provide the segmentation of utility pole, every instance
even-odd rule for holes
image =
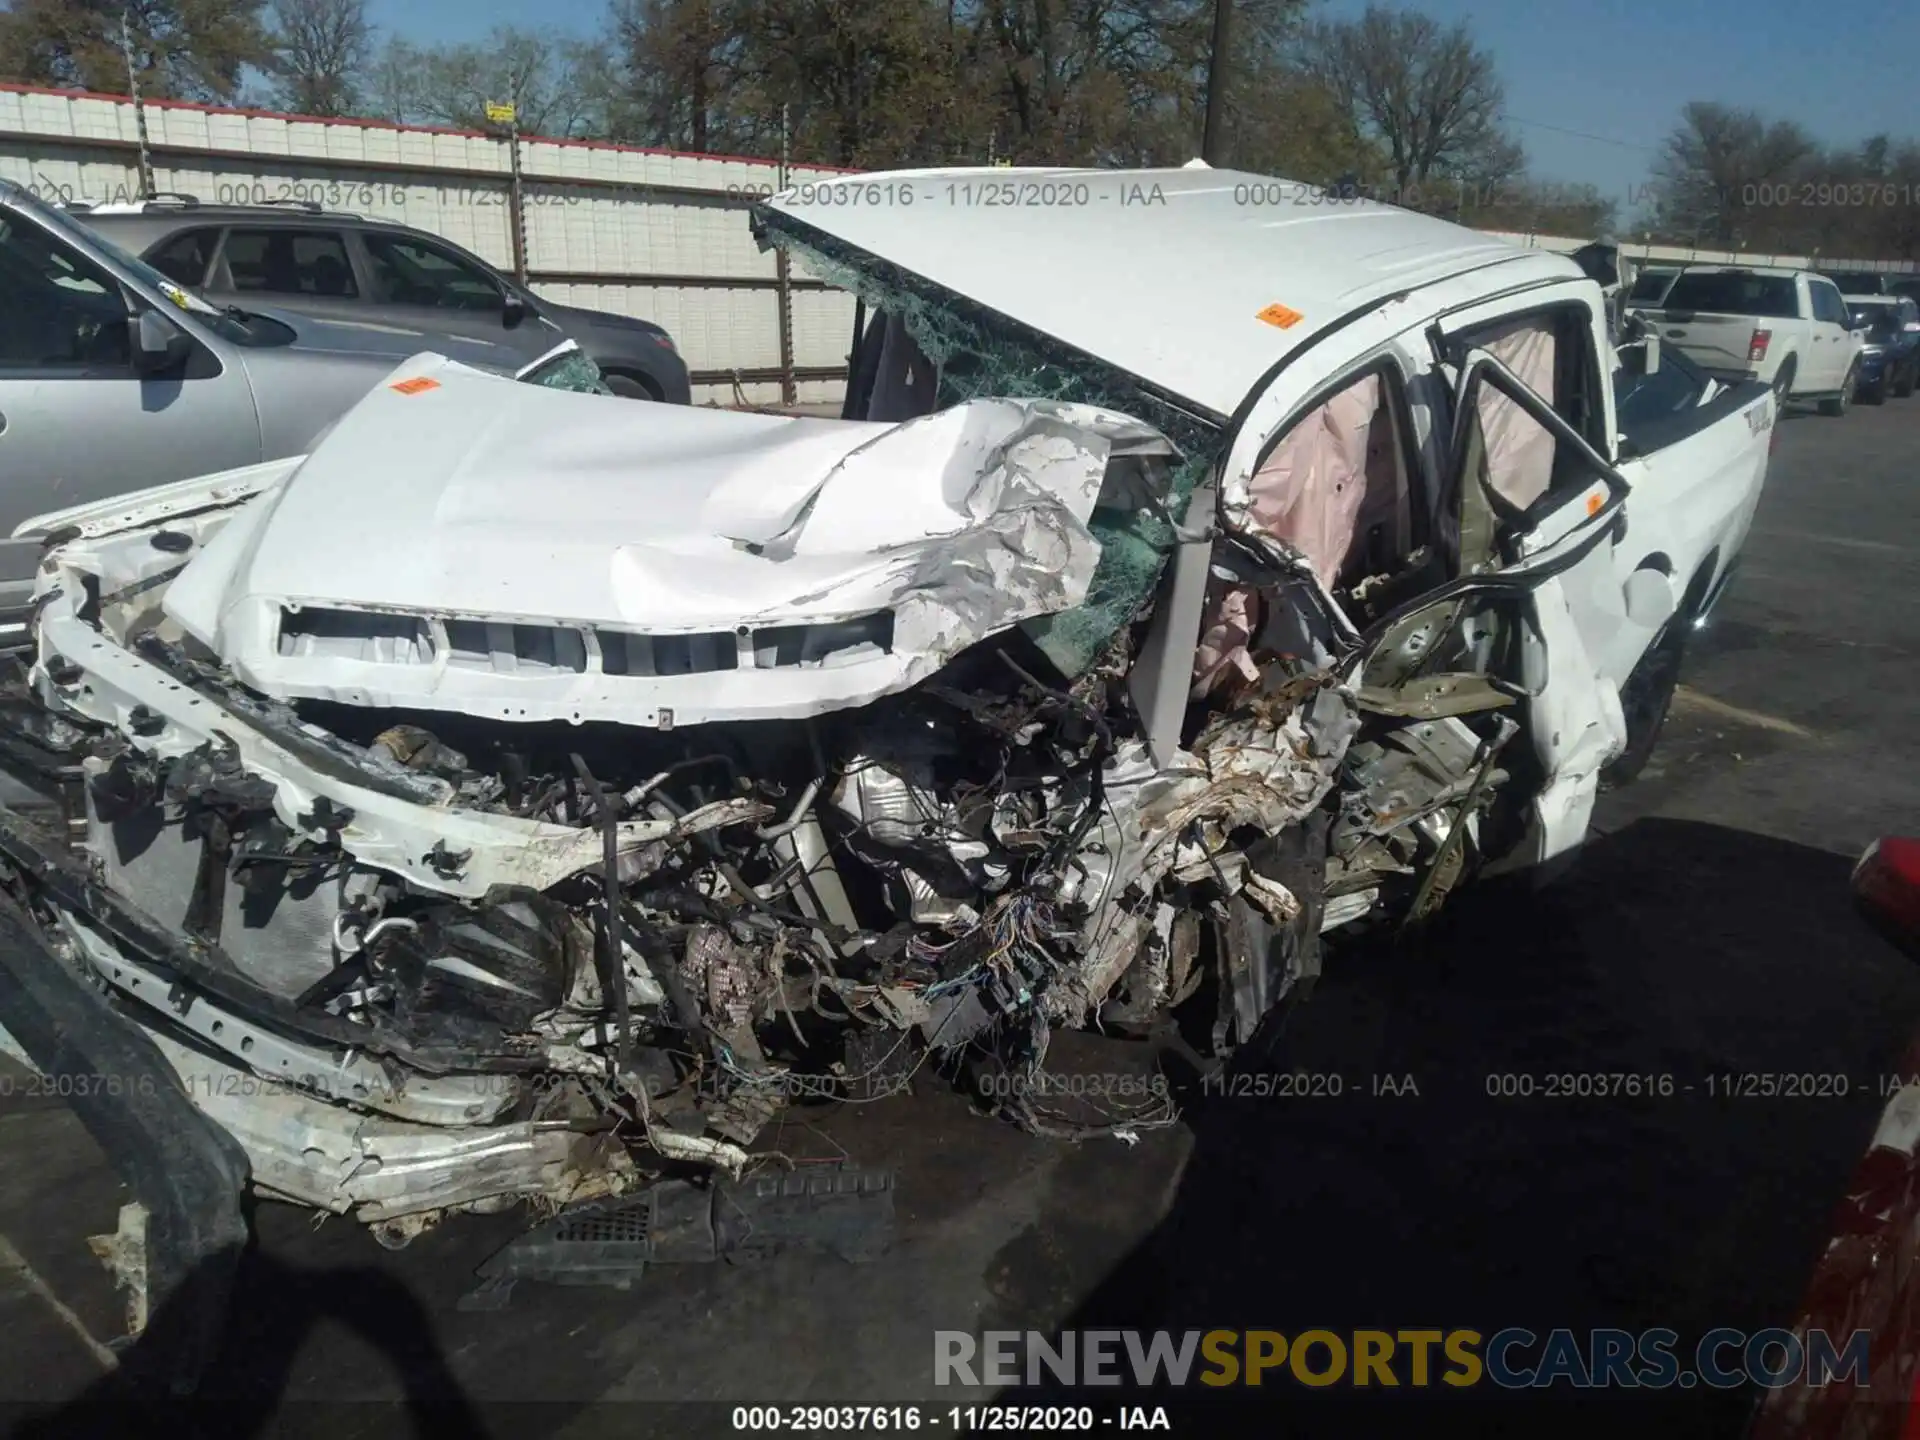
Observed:
[[[786,248],[778,247],[775,258],[776,272],[777,324],[782,406],[790,410],[798,404],[792,318],[792,293],[790,264]],[[777,181],[779,190],[783,192],[791,185],[790,164],[790,122],[789,105],[782,103],[780,117],[780,151]]]
[[[128,75],[129,92],[135,116],[137,141],[137,159],[140,187],[140,199],[146,200],[154,198],[156,191],[150,154],[148,134],[135,59],[129,11],[124,8],[121,15],[120,43]]]
[[[524,287],[527,283],[527,253],[525,218],[525,201],[516,103],[508,127],[510,166],[510,186],[512,210],[512,248],[516,281]]]
[[[1202,156],[1209,166],[1219,167],[1224,164],[1225,119],[1230,61],[1228,50],[1232,0],[1214,0],[1214,8],[1202,150]]]
[[[506,88],[509,99],[504,102],[485,102],[484,111],[488,123],[504,125],[509,153],[509,176],[508,217],[514,278],[522,286],[527,285],[527,254],[524,193],[517,111],[519,79],[509,70],[506,75]]]

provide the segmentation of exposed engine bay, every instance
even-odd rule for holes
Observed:
[[[1164,1094],[1092,1115],[1054,1112],[1033,1081],[1063,1027],[1172,1040],[1179,1023],[1214,1055],[1243,1044],[1312,985],[1323,931],[1430,912],[1480,856],[1511,844],[1519,641],[1496,605],[1457,601],[1364,656],[1286,554],[1176,529],[1182,450],[1150,427],[1083,406],[980,401],[899,425],[692,416],[741,451],[826,447],[783,493],[744,502],[740,467],[707,473],[686,533],[585,566],[588,530],[543,574],[502,576],[495,529],[463,542],[456,516],[474,473],[449,462],[445,488],[416,502],[467,567],[426,577],[382,527],[328,536],[320,509],[354,509],[359,438],[392,434],[391,408],[416,403],[376,392],[306,462],[281,462],[100,507],[50,538],[34,629],[39,643],[5,708],[8,767],[43,786],[42,807],[0,810],[0,850],[13,888],[66,956],[152,1037],[207,1113],[246,1149],[256,1187],[370,1222],[399,1243],[441,1213],[618,1195],[669,1165],[709,1165],[737,1177],[791,1104],[864,1100],[895,1091],[917,1071],[973,1080],[988,1103],[1037,1133],[1079,1138],[1173,1123]],[[1098,515],[1169,512],[1147,594],[1077,670],[1026,623],[1080,607],[1102,587]],[[1196,580],[1259,614],[1229,675],[1165,632],[1170,596]],[[435,388],[486,409],[548,406],[558,435],[600,403],[442,367]],[[420,408],[422,453],[451,446],[473,421]],[[859,464],[881,467],[891,519],[862,516]],[[283,577],[348,574],[332,544],[377,553],[336,590]],[[582,599],[575,569],[636,579],[606,600]],[[1436,699],[1433,674],[1479,676],[1478,697]],[[688,477],[671,500],[643,493],[635,505],[690,510]],[[502,602],[427,603],[435,585]]]

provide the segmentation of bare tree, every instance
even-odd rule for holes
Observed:
[[[610,47],[620,68],[619,99],[611,114],[619,138],[701,152],[736,149],[751,144],[761,118],[743,113],[751,103],[740,87],[743,54],[749,42],[746,25],[760,19],[756,8],[739,0],[614,0],[609,17]]]
[[[938,163],[999,158],[1038,163],[1179,163],[1198,153],[1214,0],[613,0],[610,27],[619,75],[608,114],[619,138],[684,148],[770,153],[784,111],[796,159],[856,165]],[[1337,114],[1284,58],[1308,0],[1233,0],[1235,36],[1228,88],[1228,134],[1241,136],[1249,155],[1306,155],[1306,170],[1331,170],[1364,148],[1339,131]]]
[[[1654,168],[1653,193],[1657,227],[1672,238],[1729,248],[1762,239],[1758,231],[1774,229],[1783,217],[1768,214],[1773,189],[1784,186],[1818,160],[1818,146],[1797,123],[1782,121],[1769,123],[1755,112],[1697,100],[1685,106],[1679,124],[1666,141]]]
[[[1481,228],[1576,237],[1597,237],[1612,231],[1616,222],[1615,203],[1590,184],[1568,185],[1545,182],[1523,175],[1492,190],[1478,192],[1475,204],[1460,216],[1463,222]]]
[[[604,87],[592,79],[600,54],[591,42],[553,39],[531,32],[500,26],[483,43],[424,48],[395,36],[369,66],[370,108],[392,121],[484,128],[488,102],[514,103],[522,133],[566,137],[605,135]]]
[[[1448,192],[1465,197],[1512,181],[1524,167],[1524,155],[1500,124],[1505,95],[1490,53],[1476,46],[1464,23],[1445,28],[1427,15],[1370,7],[1358,21],[1324,22],[1309,27],[1302,47],[1304,64],[1347,108],[1356,131],[1375,141],[1386,154],[1391,189],[1404,203],[1420,204],[1438,196],[1442,208],[1456,208]]]
[[[274,96],[280,107],[304,114],[334,116],[354,113],[366,80],[365,71],[371,57],[372,29],[366,17],[366,0],[273,0]]]

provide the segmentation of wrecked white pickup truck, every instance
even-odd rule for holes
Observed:
[[[44,517],[34,652],[5,708],[5,766],[38,790],[0,812],[10,924],[46,948],[12,955],[0,1021],[41,1068],[70,1066],[87,1025],[127,1026],[241,1149],[258,1191],[361,1217],[395,1243],[446,1211],[617,1193],[672,1162],[740,1170],[767,1119],[798,1096],[864,1094],[925,1064],[1035,1070],[1060,1026],[1150,1035],[1191,1005],[1218,1052],[1244,1043],[1318,973],[1324,932],[1418,922],[1475,873],[1561,858],[1580,843],[1603,771],[1635,769],[1658,732],[1686,631],[1707,612],[1742,541],[1764,477],[1774,411],[1763,385],[1721,390],[1674,360],[1614,353],[1598,288],[1569,261],[1370,202],[1318,203],[1301,187],[1193,168],[1149,173],[993,171],[1037,204],[981,205],[970,172],[848,177],[759,207],[757,235],[860,301],[845,418],[833,420],[627,406],[524,386],[421,356],[345,416],[312,454]],[[1160,1109],[1067,1119],[1020,1099],[1010,1116],[1042,1132],[1078,1135],[1166,1121]],[[34,1008],[19,999],[57,970],[93,988]]]

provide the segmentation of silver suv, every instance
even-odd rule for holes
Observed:
[[[167,482],[301,453],[316,436],[406,358],[428,350],[504,374],[524,371],[523,357],[507,347],[417,329],[334,324],[284,313],[214,307],[10,182],[0,179],[0,538],[30,516]],[[35,539],[0,539],[0,644],[6,639],[5,615],[28,598],[41,544]],[[592,368],[569,341],[560,343],[579,367]]]
[[[210,204],[190,195],[169,195],[131,204],[99,206],[77,211],[81,219],[163,273],[216,303],[261,304],[322,319],[408,326],[461,335],[512,348],[527,362],[570,337],[597,363],[615,394],[683,404],[690,401],[690,373],[666,329],[634,316],[561,304],[531,291],[439,235],[397,222],[324,209],[312,202],[254,205]]]

